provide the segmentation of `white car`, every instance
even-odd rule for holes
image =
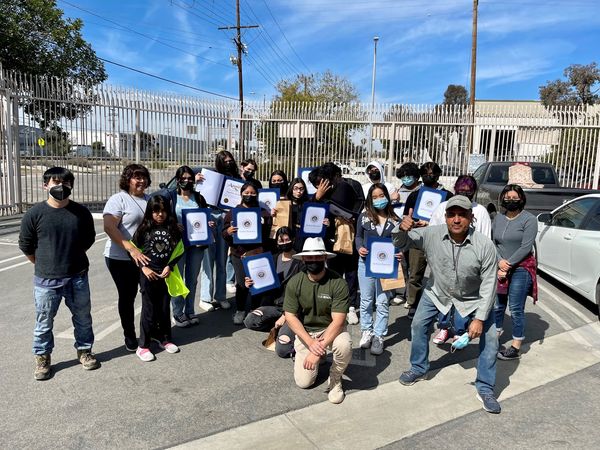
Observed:
[[[538,216],[538,233],[536,239],[536,253],[539,269],[582,295],[586,298],[600,306],[600,193],[581,196],[562,205],[549,213],[543,213]]]

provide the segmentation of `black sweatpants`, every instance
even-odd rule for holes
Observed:
[[[162,278],[154,281],[148,280],[144,274],[139,273],[142,298],[142,306],[140,322],[140,334],[139,345],[143,348],[148,348],[152,337],[158,339],[162,342],[171,340],[170,305],[170,297],[168,293],[166,282]]]
[[[132,260],[119,260],[105,257],[105,262],[111,276],[116,286],[118,294],[118,310],[125,338],[136,340],[136,335],[134,321],[135,316],[134,307],[135,298],[138,291],[140,276],[140,270]]]

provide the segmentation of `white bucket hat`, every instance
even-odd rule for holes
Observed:
[[[326,255],[328,259],[332,258],[336,256],[336,254],[326,251],[325,245],[323,239],[320,237],[314,237],[310,238],[307,238],[303,246],[303,249],[301,253],[298,253],[292,256],[295,259],[300,259],[304,256],[317,256]]]

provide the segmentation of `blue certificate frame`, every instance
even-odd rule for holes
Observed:
[[[306,202],[303,206],[300,224],[301,225],[300,230],[301,236],[306,237],[324,237],[326,233],[326,228],[320,219],[320,228],[317,232],[319,219],[320,217],[327,218],[329,210],[329,205],[325,203],[318,203]],[[321,209],[325,212],[314,211]]]
[[[306,167],[302,168],[298,168],[298,178],[300,178],[304,180],[306,185],[308,195],[312,195],[317,192],[316,191],[317,189],[312,185],[308,179],[308,174],[316,167]]]
[[[277,202],[280,198],[280,189],[278,188],[265,188],[263,189],[259,189],[258,191],[258,195],[259,203],[260,207],[269,211],[270,212],[274,209]],[[261,196],[267,194],[271,194],[269,193],[275,194],[275,201],[270,207],[263,201],[261,201]]]
[[[419,189],[419,193],[413,211],[413,218],[421,220],[429,221],[434,210],[446,199],[447,193],[446,191],[425,187],[424,186]],[[425,202],[423,205],[420,203]]]
[[[261,212],[261,208],[250,208],[241,207],[232,209],[232,223],[238,228],[237,232],[233,234],[233,244],[245,244],[262,243],[262,225],[261,221],[262,217]],[[243,233],[239,233],[241,229]]]
[[[278,274],[276,272],[275,266],[272,254],[269,252],[259,254],[245,257],[242,258],[242,262],[246,276],[252,279],[255,284],[251,286],[249,290],[251,295],[255,295],[270,290],[275,289],[280,287],[280,282]]]
[[[241,194],[240,190],[244,183],[244,182],[234,178],[225,176],[223,182],[219,195],[218,204],[217,206],[222,209],[232,209],[238,206],[241,202]],[[225,193],[224,191],[229,188],[231,184],[235,185],[238,189],[234,192]]]
[[[213,231],[207,223],[212,220],[211,215],[211,210],[208,208],[191,208],[182,210],[182,221],[184,229],[183,240],[185,246],[202,245],[209,245],[214,242]]]
[[[399,251],[393,246],[392,238],[380,237],[369,237],[367,240],[367,248],[369,252],[367,255],[365,263],[366,267],[365,277],[392,279],[398,277],[398,269],[399,265],[395,255]],[[386,266],[390,267],[386,271]],[[379,270],[373,270],[377,268]]]

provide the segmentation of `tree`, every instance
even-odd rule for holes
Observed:
[[[564,75],[567,79],[566,81],[558,79],[554,81],[549,81],[544,85],[540,86],[539,91],[541,101],[544,106],[567,105],[592,105],[600,102],[600,97],[596,94],[600,89],[600,70],[595,62],[587,65],[573,64],[567,67],[564,71]]]
[[[36,76],[37,80],[30,84],[14,82],[11,78],[6,79],[7,87],[20,97],[20,106],[43,128],[50,131],[62,117],[71,120],[85,114],[91,107],[94,97],[91,87],[105,80],[107,76],[102,62],[81,35],[83,23],[80,19],[63,18],[63,11],[57,8],[55,0],[1,0],[0,5],[0,62],[5,70],[14,71]],[[37,89],[43,89],[43,96],[48,100],[34,101],[29,98],[35,96]]]
[[[468,105],[468,93],[466,88],[462,85],[458,85],[450,84],[444,93],[444,99],[443,103],[447,105]]]
[[[276,87],[279,93],[275,98],[276,101],[289,102],[326,102],[349,103],[357,101],[359,97],[357,89],[350,81],[343,77],[326,70],[326,72],[306,75],[302,74],[298,75],[292,80],[282,80],[278,82]]]

